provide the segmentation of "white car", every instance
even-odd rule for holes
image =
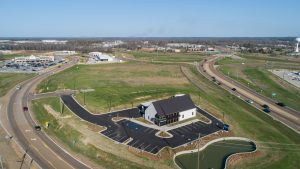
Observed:
[[[20,90],[21,88],[21,86],[19,84],[16,88],[16,90]]]

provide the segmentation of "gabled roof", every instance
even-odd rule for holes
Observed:
[[[181,95],[183,96],[178,96],[169,98],[167,99],[156,101],[152,103],[154,106],[156,110],[158,115],[166,115],[178,112],[183,112],[181,111],[189,110],[195,108],[195,106],[189,95]]]

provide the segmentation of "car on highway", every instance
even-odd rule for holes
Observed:
[[[270,111],[270,109],[268,108],[264,108],[263,111],[267,113],[271,112]]]
[[[36,131],[41,131],[41,126],[38,126],[38,125],[34,127]]]
[[[269,106],[267,104],[263,104],[262,107],[268,109],[269,109]]]
[[[247,99],[244,101],[250,104],[251,104],[255,103],[252,101],[253,100]]]
[[[277,102],[276,104],[279,106],[283,107],[287,106],[282,102]]]
[[[16,85],[16,90],[20,90],[21,88],[21,86],[19,84],[17,87]]]
[[[230,90],[235,91],[236,91],[236,88],[233,88]]]
[[[26,111],[28,111],[28,107],[26,106],[24,106],[23,109],[24,113]]]

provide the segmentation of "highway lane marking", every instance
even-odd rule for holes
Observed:
[[[29,139],[32,141],[36,141],[38,139],[34,138]]]
[[[49,163],[54,169],[55,167],[49,160],[45,158],[42,154],[36,147],[32,147],[34,150],[35,148],[35,151],[39,154],[41,154],[39,156],[45,160],[45,162],[46,160],[48,164]]]

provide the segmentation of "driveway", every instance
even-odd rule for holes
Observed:
[[[198,112],[202,114],[211,120],[211,124],[207,124],[199,121],[194,123],[190,124],[174,129],[167,131],[174,136],[171,138],[161,138],[154,135],[160,130],[149,128],[126,119],[121,120],[116,122],[111,120],[113,117],[117,117],[136,118],[141,117],[141,114],[139,113],[137,108],[127,109],[105,114],[98,115],[92,114],[85,109],[75,101],[73,97],[69,95],[62,95],[61,98],[66,106],[73,112],[82,119],[87,121],[101,126],[105,126],[107,129],[101,132],[100,133],[106,137],[120,143],[126,144],[130,146],[153,154],[157,154],[161,149],[167,146],[174,148],[185,144],[193,141],[197,139],[200,132],[201,137],[203,137],[221,130],[216,124],[223,124],[222,122],[213,116],[198,107]],[[129,137],[131,141],[128,142]]]

